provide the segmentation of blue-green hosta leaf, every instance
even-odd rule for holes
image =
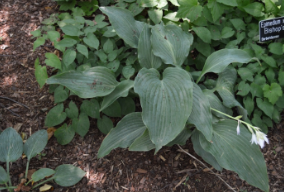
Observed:
[[[237,107],[239,111],[245,120],[247,117],[247,112],[242,106],[235,98],[233,89],[234,89],[235,84],[237,76],[236,71],[234,68],[228,67],[224,72],[220,73],[219,78],[218,77],[216,88],[215,88],[221,97],[225,106],[230,108],[235,107]]]
[[[130,80],[127,80],[120,82],[115,89],[115,90],[105,97],[104,97],[103,101],[101,105],[100,112],[109,106],[120,97],[125,97],[127,96],[130,89],[133,88],[134,84],[134,81]]]
[[[23,150],[24,153],[27,157],[28,161],[30,161],[30,159],[34,157],[42,151],[45,147],[47,143],[48,139],[48,135],[46,130],[40,130],[30,136],[26,142],[25,142]]]
[[[141,66],[147,68],[158,68],[161,66],[162,62],[161,58],[158,57],[153,54],[153,52],[150,39],[151,35],[151,28],[147,25],[146,24],[140,35],[140,37],[138,43],[138,59]]]
[[[177,66],[181,66],[186,58],[188,56],[190,47],[193,41],[193,36],[190,34],[185,32],[179,27],[175,25],[169,25],[163,26],[161,23],[160,25],[156,25],[152,28],[152,32],[151,41],[154,55],[158,56],[159,57],[163,60],[163,62],[167,64],[171,64]]]
[[[212,54],[207,58],[201,74],[197,82],[199,82],[199,81],[203,75],[209,72],[219,73],[225,70],[225,69],[229,64],[234,62],[245,63],[249,62],[251,60],[251,56],[246,52],[242,50],[236,49],[224,49],[217,51]]]
[[[193,83],[193,102],[192,111],[187,121],[190,124],[194,124],[199,131],[202,132],[208,141],[211,141],[213,128],[212,127],[212,117],[210,109],[210,104],[207,98],[203,93],[199,86],[197,84]]]
[[[63,112],[64,108],[63,103],[60,104],[52,108],[48,113],[45,120],[45,126],[50,127],[55,126],[63,122],[66,118],[66,114],[67,113]]]
[[[185,70],[178,68],[169,67],[164,70],[162,80],[159,73],[156,69],[147,69],[143,68],[136,77],[134,85],[134,90],[140,97],[143,121],[149,130],[150,136],[152,141],[156,147],[156,152],[172,140],[182,131],[189,116],[192,110],[192,97],[193,87],[191,78]]]
[[[166,145],[167,146],[172,146],[176,144],[181,145],[185,145],[186,143],[186,142],[192,134],[192,132],[190,128],[192,128],[188,125],[185,126],[185,127],[179,135],[173,140]]]
[[[0,161],[3,162],[13,162],[15,161],[22,156],[23,150],[23,142],[21,137],[17,132],[16,130],[10,127],[10,128],[5,129],[0,135]]]
[[[112,129],[108,135],[105,138],[102,143],[98,152],[98,158],[101,158],[107,155],[114,149],[119,147],[121,148],[125,148],[131,145],[135,139],[142,135],[147,128],[146,127],[143,122],[141,113],[132,113],[127,115],[123,118],[121,120],[117,125],[116,128]]]
[[[149,17],[154,23],[155,24],[159,24],[161,22],[163,14],[163,10],[157,9],[152,9],[154,10],[149,10],[148,13]]]
[[[85,174],[85,172],[79,168],[72,165],[65,164],[59,166],[55,169],[55,173],[53,177],[55,182],[59,185],[65,187],[71,186],[76,184],[77,183],[82,179]]]
[[[84,71],[72,71],[61,73],[61,74],[50,77],[47,81],[48,84],[60,84],[67,87],[69,89],[74,93],[80,97],[83,98],[91,98],[101,96],[105,96],[112,92],[118,84],[112,71],[105,67],[97,66],[99,67],[96,67],[90,68]]]
[[[203,158],[203,160],[204,160],[215,168],[216,170],[221,171],[222,171],[222,167],[220,166],[215,158],[212,154],[208,152],[203,149],[200,143],[199,135],[202,134],[199,131],[195,130],[192,135],[191,140],[193,144],[194,150],[197,154]]]
[[[0,166],[0,184],[4,184],[8,182],[9,180],[9,176],[8,175],[2,166]]]
[[[54,136],[56,137],[58,143],[62,145],[65,145],[71,142],[74,137],[75,133],[75,131],[72,126],[67,126],[66,122],[65,124],[64,124],[54,132]]]
[[[224,167],[226,169],[234,171],[238,174],[240,178],[246,181],[250,184],[268,192],[269,190],[267,170],[264,158],[258,146],[250,143],[251,138],[251,134],[244,125],[240,125],[240,135],[237,135],[236,130],[238,123],[237,121],[229,120],[225,120],[213,125],[214,131],[213,135],[212,142],[208,142],[201,134],[199,137],[201,146],[215,157],[220,166]]]
[[[33,173],[31,177],[34,183],[35,182],[36,182],[45,178],[46,177],[48,177],[54,174],[55,172],[54,170],[47,168],[42,168]]]
[[[142,135],[136,139],[134,141],[129,147],[129,151],[149,151],[155,148],[155,146],[151,140],[150,137],[148,129],[146,129],[143,134],[144,135]]]
[[[100,10],[109,17],[110,22],[115,30],[118,36],[122,38],[127,44],[134,48],[138,48],[138,40],[141,32],[146,24],[142,22],[136,21],[135,21],[133,16],[131,12],[128,10],[120,8],[112,7],[100,7]]]
[[[210,90],[203,90],[204,95],[206,96],[209,102],[211,107],[229,115],[232,115],[233,113],[231,109],[224,106],[217,96]],[[227,118],[227,117],[221,114],[214,111],[212,111],[212,115],[213,114],[218,117],[221,118]]]
[[[100,131],[105,134],[108,134],[113,127],[113,123],[111,119],[104,115],[103,117],[98,119],[97,121],[97,125]]]
[[[199,5],[198,0],[180,0],[178,1],[180,5],[180,6],[177,13],[177,17],[182,18],[187,18],[192,22],[199,18],[201,15],[203,8],[203,7]]]

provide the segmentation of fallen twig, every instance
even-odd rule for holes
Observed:
[[[180,147],[180,145],[177,146],[180,148],[180,151],[186,154],[197,161],[205,167],[209,169],[210,171],[211,172],[216,176],[229,187],[232,191],[236,192],[230,185],[219,176],[211,170],[211,169],[198,159],[189,153],[184,150],[184,149]]]
[[[12,113],[14,115],[18,117],[22,117],[21,116],[15,113],[11,110],[7,108],[2,104],[0,102],[0,106],[5,109]]]
[[[0,99],[4,99],[9,100],[16,103],[21,105],[28,109],[29,109],[29,107],[21,103],[7,97],[1,96],[0,95]]]

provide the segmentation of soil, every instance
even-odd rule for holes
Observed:
[[[104,135],[98,130],[94,121],[88,134],[83,139],[76,135],[72,142],[65,146],[60,146],[52,136],[43,152],[47,155],[38,158],[33,158],[30,164],[30,169],[49,168],[55,169],[59,164],[72,164],[79,167],[87,172],[84,178],[74,186],[65,188],[51,182],[54,192],[64,191],[68,192],[103,191],[109,192],[116,191],[150,191],[154,192],[179,191],[214,191],[231,191],[216,175],[212,174],[198,162],[179,150],[177,146],[163,148],[156,156],[153,151],[145,153],[137,152],[130,152],[124,149],[113,150],[106,158],[98,159],[96,156]],[[47,43],[33,51],[33,40],[30,32],[40,27],[40,22],[54,12],[59,12],[56,2],[49,0],[0,0],[0,36],[4,38],[0,43],[0,132],[9,127],[14,127],[24,137],[28,137],[39,129],[45,129],[44,120],[48,110],[54,106],[52,95],[48,93],[48,86],[40,89],[34,75],[34,61],[38,56],[42,64],[45,58],[44,53],[53,51],[51,44]],[[283,166],[284,156],[284,130],[281,123],[271,128],[268,135],[270,142],[262,151],[266,160],[270,184],[270,191],[284,192],[284,170]],[[240,179],[236,173],[225,170],[219,172],[212,170],[237,191],[260,191]],[[18,160],[11,165],[12,185],[19,185],[21,177],[25,171],[26,158]],[[182,147],[190,153],[200,159],[194,152],[191,142]],[[5,163],[0,163],[1,166],[5,167]]]

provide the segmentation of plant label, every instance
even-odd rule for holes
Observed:
[[[259,22],[259,38],[260,42],[262,42],[276,39],[283,38],[284,36],[284,17],[280,17],[272,19],[264,20],[263,20]]]

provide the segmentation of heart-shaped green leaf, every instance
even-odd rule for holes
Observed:
[[[122,38],[127,44],[134,48],[138,48],[138,41],[140,34],[143,29],[144,25],[146,25],[145,23],[137,21],[135,21],[133,16],[131,12],[128,10],[122,8],[112,7],[100,7],[100,10],[109,17],[110,22],[115,30],[118,36]]]
[[[240,125],[240,135],[237,135],[236,128],[239,122],[231,120],[225,120],[213,125],[214,131],[212,139],[212,142],[208,142],[203,135],[199,136],[201,147],[213,155],[216,159],[219,164],[226,169],[234,171],[238,174],[240,178],[246,181],[250,184],[268,192],[269,190],[267,170],[264,158],[258,146],[250,143],[251,138],[251,134],[244,125]]]
[[[117,86],[114,91],[109,94],[108,96],[104,97],[103,101],[101,105],[100,112],[109,106],[120,97],[125,97],[127,96],[129,91],[134,85],[134,81],[130,80],[127,80],[120,82]]]
[[[234,62],[245,63],[249,62],[251,60],[251,56],[246,52],[242,50],[236,49],[224,49],[217,51],[212,54],[207,58],[201,74],[197,81],[198,83],[199,81],[203,75],[209,72],[219,73],[225,70],[225,69],[229,64]]]
[[[42,151],[45,147],[47,143],[48,139],[48,135],[46,130],[40,130],[30,136],[26,142],[25,142],[23,150],[24,150],[24,154],[27,156],[28,161],[30,161],[30,159],[34,157]]]
[[[89,100],[84,100],[80,107],[80,111],[93,118],[99,118],[99,112],[100,106],[97,100],[96,99],[93,99]]]
[[[44,66],[42,67],[39,62],[39,58],[37,58],[35,62],[35,76],[37,81],[40,86],[41,89],[43,87],[45,83],[48,78],[46,66]]]
[[[274,107],[265,97],[263,101],[261,98],[256,98],[256,101],[257,105],[268,117],[272,118],[273,113],[274,109]]]
[[[105,67],[97,66],[99,67],[96,67],[90,68],[84,71],[72,71],[61,73],[61,74],[50,77],[47,81],[48,84],[60,84],[67,87],[69,89],[74,93],[80,97],[83,98],[90,98],[102,96],[105,96],[112,92],[115,88],[117,84],[117,82],[114,75],[112,71]]]
[[[150,39],[151,35],[151,28],[147,25],[146,24],[140,35],[139,41],[138,44],[138,59],[141,66],[147,68],[156,68],[156,69],[160,67],[162,63],[162,60],[158,57],[153,54],[153,52]]]
[[[71,142],[75,134],[75,131],[72,126],[67,126],[66,122],[65,124],[64,124],[54,132],[54,136],[56,137],[58,143],[62,145],[65,145]]]
[[[16,130],[10,127],[10,128],[5,129],[0,135],[0,161],[3,162],[13,162],[17,160],[22,156],[23,150],[23,142],[21,136],[18,134]]]
[[[212,117],[210,109],[210,104],[207,98],[203,93],[199,86],[197,84],[193,83],[193,102],[192,111],[189,117],[187,122],[190,124],[194,124],[199,131],[202,132],[208,141],[211,141],[213,128],[212,127]]]
[[[55,169],[55,173],[53,177],[55,182],[59,185],[65,187],[71,186],[74,185],[80,181],[86,173],[87,172],[85,172],[79,168],[72,165],[65,164],[59,166]]]
[[[71,119],[79,117],[78,116],[78,108],[74,102],[72,101],[70,101],[69,106],[69,108],[66,108],[65,111],[67,115],[67,117]]]
[[[0,166],[0,184],[4,184],[8,182],[9,180],[9,176],[8,175],[2,166]]]
[[[114,101],[113,103],[102,111],[103,113],[111,117],[121,117],[121,107],[119,103],[117,102],[119,101]]]
[[[54,174],[55,172],[54,170],[47,168],[42,168],[33,173],[31,177],[34,183],[35,182],[36,182],[45,178],[46,177],[48,177]]]
[[[90,123],[89,119],[87,115],[83,113],[80,114],[78,119],[72,119],[72,129],[82,137],[84,137],[88,132],[90,127]]]
[[[50,127],[55,126],[63,122],[66,118],[66,114],[64,111],[63,113],[64,107],[63,103],[60,104],[52,108],[48,113],[45,120],[45,126]]]
[[[127,115],[123,118],[121,120],[114,129],[112,129],[108,135],[105,138],[102,143],[98,152],[98,158],[101,158],[109,154],[111,150],[119,147],[121,148],[125,148],[131,145],[135,139],[142,135],[146,129],[146,127],[143,122],[142,119],[141,113],[132,113]]]
[[[63,57],[63,62],[65,66],[69,66],[72,62],[73,63],[76,57],[76,53],[75,51],[71,49],[68,49],[64,52]]]
[[[159,73],[155,68],[147,69],[143,68],[138,74],[135,80],[134,87],[134,91],[139,94],[142,108],[142,113],[143,121],[149,130],[150,136],[152,141],[156,147],[156,152],[176,137],[183,129],[192,109],[192,95],[193,87],[191,78],[185,70],[178,68],[169,67],[164,70],[162,80]]]
[[[97,125],[100,131],[105,134],[108,134],[113,127],[113,123],[111,119],[104,115],[103,117],[98,119],[97,121]]]
[[[192,45],[193,41],[193,36],[189,33],[184,32],[181,28],[175,25],[168,25],[164,26],[163,24],[158,24],[160,25],[156,25],[152,28],[152,32],[151,41],[154,55],[158,56],[159,57],[163,60],[163,62],[167,64],[171,64],[177,66],[181,66],[188,55],[189,53],[190,46]]]

